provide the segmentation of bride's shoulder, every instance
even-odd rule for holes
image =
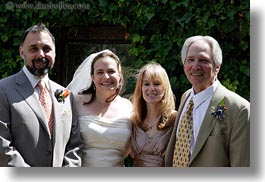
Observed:
[[[119,96],[119,99],[118,104],[124,106],[128,106],[126,107],[132,108],[132,104],[130,100],[126,98]]]
[[[81,104],[79,103],[83,104],[85,102],[86,102],[90,101],[91,97],[91,94],[76,94],[74,95],[75,101],[77,104]]]

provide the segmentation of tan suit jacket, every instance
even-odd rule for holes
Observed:
[[[214,94],[209,105],[202,123],[195,145],[193,152],[190,158],[189,167],[226,167],[230,166],[235,167],[239,167],[243,166],[248,167],[250,166],[250,103],[246,100],[235,93],[228,90],[220,84]],[[174,149],[176,141],[176,131],[183,107],[187,99],[190,94],[191,90],[189,90],[183,94],[173,130],[166,152],[166,166],[170,167],[172,165]],[[211,114],[211,107],[219,104],[222,99],[224,99],[227,109],[225,117],[222,121],[218,120]]]
[[[55,167],[68,166],[81,166],[80,149],[82,143],[81,138],[77,115],[73,101],[73,96],[71,95],[65,99],[65,103],[59,103],[54,96],[54,94],[52,94],[53,105],[55,120],[53,141],[49,134],[47,122],[45,122],[45,117],[40,104],[29,81],[22,70],[14,75],[0,80],[0,166],[27,167],[47,167],[51,166]],[[50,80],[49,82],[52,93],[54,93],[56,89],[63,88],[63,87]]]

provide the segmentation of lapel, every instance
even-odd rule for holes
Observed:
[[[172,133],[168,144],[166,156],[166,161],[168,161],[170,167],[171,165],[172,167],[172,164],[174,152],[176,140],[176,133],[178,126],[178,125],[180,118],[181,113],[186,102],[188,97],[189,97],[191,90],[191,89],[187,91],[186,91],[181,98],[180,104],[178,108],[178,112],[175,120],[174,127],[172,131]]]
[[[51,91],[51,96],[53,104],[54,120],[54,136],[58,136],[57,135],[59,131],[58,130],[60,129],[62,113],[64,106],[64,104],[58,102],[55,96],[54,97],[54,92],[55,94],[56,89],[62,88],[62,87],[58,85],[54,82],[50,80],[49,79],[49,84]]]
[[[179,106],[178,110],[178,114],[175,121],[177,121],[175,125],[175,128],[174,129],[176,134],[176,131],[178,126],[178,122],[179,124],[181,114],[184,106],[187,100],[190,95],[191,91],[191,89],[189,90],[188,91],[184,93]]]
[[[39,112],[43,110],[42,109],[37,97],[36,96],[34,93],[34,90],[30,82],[22,70],[17,74],[16,79],[16,83],[17,87],[16,88],[19,94],[23,97],[25,101],[36,115],[40,123],[45,129],[48,133],[48,126],[46,122],[45,121],[45,117],[43,112]]]
[[[225,88],[220,84],[217,88],[214,94],[208,107],[204,118],[198,134],[193,152],[190,159],[189,166],[198,154],[207,140],[207,139],[214,127],[217,120],[211,115],[211,107],[213,106],[217,106],[223,98],[224,96]]]

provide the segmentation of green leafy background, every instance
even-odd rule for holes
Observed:
[[[248,100],[250,99],[250,9],[250,1],[218,0],[207,1],[203,0],[198,1],[190,0],[175,1],[171,0],[158,0],[144,1],[134,0],[130,1],[124,0],[111,1],[105,0],[95,0],[91,1],[75,0],[76,1],[65,0],[64,4],[85,4],[87,9],[42,9],[32,8],[27,9],[17,8],[15,4],[36,4],[41,2],[28,1],[2,2],[0,8],[0,28],[1,32],[0,41],[0,55],[1,59],[0,70],[0,76],[3,78],[17,71],[22,67],[23,63],[18,53],[19,40],[23,30],[41,21],[58,34],[66,27],[73,30],[81,26],[95,25],[104,23],[110,25],[121,25],[129,31],[129,36],[128,40],[130,45],[129,53],[135,58],[132,64],[136,69],[148,62],[153,61],[159,62],[167,71],[178,103],[181,94],[191,86],[183,73],[180,56],[180,51],[183,43],[187,37],[198,34],[203,35],[210,35],[217,39],[220,44],[223,51],[223,63],[219,77],[220,81],[228,88],[238,93]],[[134,83],[134,79],[128,78],[127,92],[132,93]],[[42,3],[47,3],[50,1],[42,1]]]

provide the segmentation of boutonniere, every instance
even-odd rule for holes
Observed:
[[[211,111],[211,115],[212,115],[217,119],[221,121],[224,117],[226,110],[227,112],[227,106],[226,108],[224,100],[225,99],[221,100],[217,107],[212,106],[211,109],[212,113]]]
[[[70,94],[71,92],[69,90],[65,89],[57,89],[54,94],[54,95],[56,98],[58,102],[63,102],[64,103],[65,102],[65,98],[67,98]]]

